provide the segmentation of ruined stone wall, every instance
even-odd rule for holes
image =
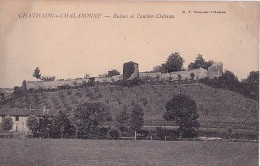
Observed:
[[[112,82],[122,80],[123,79],[123,75],[115,75],[117,76],[112,76],[111,79]]]
[[[217,63],[213,63],[208,69],[208,75],[207,77],[211,79],[215,78],[213,77],[217,77],[217,78],[221,76],[223,73],[223,63],[221,62]]]
[[[221,63],[213,63],[208,69],[208,70],[201,68],[192,70],[167,73],[153,72],[140,72],[139,74],[138,64],[134,62],[131,61],[123,64],[123,75],[118,75],[111,77],[93,77],[94,81],[94,82],[105,83],[111,83],[115,81],[124,80],[129,80],[137,78],[144,79],[156,80],[165,81],[171,80],[173,81],[181,79],[182,80],[190,80],[191,78],[191,73],[195,74],[194,75],[194,79],[196,80],[207,77],[210,78],[218,77],[222,75],[223,73],[223,64]],[[80,79],[76,80],[68,80],[60,81],[62,80],[54,81],[26,81],[26,89],[54,89],[59,87],[57,86],[61,86],[68,85],[73,87],[74,86],[81,85],[85,82],[89,82],[91,80],[87,79]]]
[[[162,73],[160,72],[139,72],[139,78],[142,79],[155,78],[159,78],[160,77]]]
[[[77,80],[68,80],[60,81],[62,80],[52,81],[28,81],[24,82],[26,83],[26,89],[54,89],[58,87],[59,86],[69,85],[70,86],[74,86],[79,85],[84,83],[82,82],[87,82],[90,80],[88,79],[79,79]]]
[[[60,81],[62,80],[52,81],[25,81],[25,85],[22,86],[26,86],[26,89],[36,89],[34,90],[43,89],[55,89],[59,87],[57,86],[61,86],[68,85],[72,87],[74,86],[83,85],[84,81],[86,83],[90,81],[89,79],[81,79],[75,80],[76,79],[72,80],[68,80]],[[109,77],[92,77],[94,78],[94,82],[105,83],[111,83],[117,81],[122,80],[122,75],[115,75],[117,76]]]
[[[179,75],[181,76],[181,80],[190,79],[191,79],[191,73],[195,74],[194,75],[194,79],[199,79],[207,77],[208,74],[206,73],[209,72],[205,69],[201,68],[197,69],[185,71],[182,71],[167,73],[153,72],[155,73],[148,73],[142,72],[139,74],[141,79],[148,79],[146,78],[155,79],[157,78],[162,81],[173,80],[178,80],[179,78],[178,74]]]

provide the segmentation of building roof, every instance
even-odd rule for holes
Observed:
[[[16,108],[0,108],[0,116],[4,116],[8,115],[13,116],[28,116],[33,115],[38,116],[42,116],[47,114],[52,116],[56,115],[61,111],[58,109],[45,109],[47,110],[41,109],[32,109]]]

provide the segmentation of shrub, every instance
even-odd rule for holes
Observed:
[[[99,134],[101,138],[106,138],[109,131],[109,127],[101,127],[99,130]]]
[[[36,133],[39,127],[39,122],[38,118],[34,115],[33,115],[29,116],[29,117],[26,122],[26,126],[31,130],[33,134]]]
[[[109,134],[109,136],[113,139],[119,139],[120,135],[120,134],[119,130],[115,129],[110,129]]]
[[[8,131],[12,129],[13,125],[13,121],[11,117],[9,116],[5,116],[2,121],[2,127],[3,131],[7,132]]]
[[[148,133],[149,133],[148,130],[147,130],[141,129],[143,130],[139,130],[137,133],[137,135],[140,139],[140,137],[143,138],[147,137]]]
[[[155,131],[156,135],[158,138],[159,139],[164,139],[166,137],[171,140],[176,139],[179,135],[178,131],[175,129],[169,129],[158,127],[157,127]]]

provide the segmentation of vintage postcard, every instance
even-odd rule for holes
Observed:
[[[191,166],[226,165],[231,166],[258,165],[259,113],[259,2],[220,2],[120,1],[108,1],[34,0],[1,0],[0,6],[0,165],[7,166],[24,165],[28,166],[41,165],[61,166],[65,165],[110,166],[120,165],[131,166]]]

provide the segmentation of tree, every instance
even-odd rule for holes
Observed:
[[[86,73],[84,77],[86,79],[90,78],[90,74]]]
[[[259,84],[259,71],[251,71],[249,75],[245,81],[252,84]]]
[[[53,136],[49,134],[54,130],[53,127],[53,117],[51,117],[51,116],[47,114],[45,115],[44,116],[39,118],[39,129],[40,135],[45,136],[45,138],[47,133],[49,138],[51,136]]]
[[[259,71],[251,71],[248,77],[246,78],[248,79],[242,80],[243,93],[245,96],[249,97],[258,101],[259,97]]]
[[[5,97],[5,93],[4,92],[0,92],[0,105],[4,105],[6,101]]]
[[[2,120],[2,128],[4,132],[6,132],[12,129],[13,125],[13,121],[11,117],[9,116],[5,116]]]
[[[208,61],[208,62],[204,60],[201,54],[198,54],[196,59],[195,59],[194,63],[192,62],[188,65],[188,69],[190,70],[195,69],[201,68],[199,67],[206,69],[207,71],[208,67],[210,67],[213,63],[213,61]]]
[[[114,69],[110,70],[112,71],[108,71],[108,77],[117,76],[115,75],[120,75],[120,72]]]
[[[223,75],[218,78],[218,84],[220,85],[217,85],[221,88],[226,88],[232,91],[236,91],[239,92],[241,88],[240,86],[241,86],[239,81],[237,77],[233,72],[226,70],[228,71],[225,71]]]
[[[0,92],[0,94],[1,100],[5,100],[5,93],[4,92]]]
[[[179,95],[173,97],[170,101],[167,102],[165,107],[166,111],[164,115],[164,119],[168,121],[174,121],[179,127],[180,136],[185,137],[196,137],[198,134],[198,130],[199,124],[198,120],[199,116],[197,112],[197,107],[195,101],[190,98],[189,96],[182,94],[177,94]]]
[[[176,52],[172,54],[167,58],[167,60],[165,64],[165,68],[168,73],[170,72],[181,71],[183,68],[184,59],[182,58],[178,52]]]
[[[111,130],[110,128],[109,134],[112,139],[118,139],[120,137],[120,133],[117,129],[113,128]]]
[[[153,68],[152,72],[157,72],[166,73],[167,72],[165,67],[165,63],[164,63],[160,65],[158,65],[154,67]]]
[[[35,134],[39,128],[39,119],[34,115],[30,115],[32,116],[29,116],[26,122],[26,126],[31,130],[33,134]]]
[[[142,108],[139,104],[133,103],[132,104],[132,110],[130,118],[130,126],[132,130],[136,132],[137,131],[141,130],[142,127],[144,122],[144,118],[143,117],[144,113]]]
[[[38,66],[34,71],[33,76],[33,78],[34,76],[37,80],[41,78],[40,70]]]
[[[54,122],[53,126],[54,132],[56,137],[60,137],[60,135],[63,139],[64,135],[65,134],[72,134],[73,130],[73,126],[72,126],[68,116],[67,114],[63,112],[59,112],[54,118]]]
[[[194,81],[195,75],[196,74],[192,73],[190,75],[191,80]]]
[[[118,124],[118,128],[119,128],[121,132],[125,132],[129,131],[129,123],[130,117],[127,110],[127,108],[124,104],[122,111],[116,116],[116,120]]]
[[[86,102],[82,104],[75,110],[74,115],[73,123],[77,131],[80,135],[88,135],[86,136],[96,135],[98,132],[99,127],[104,123],[112,120],[111,115],[107,107],[101,102]]]

